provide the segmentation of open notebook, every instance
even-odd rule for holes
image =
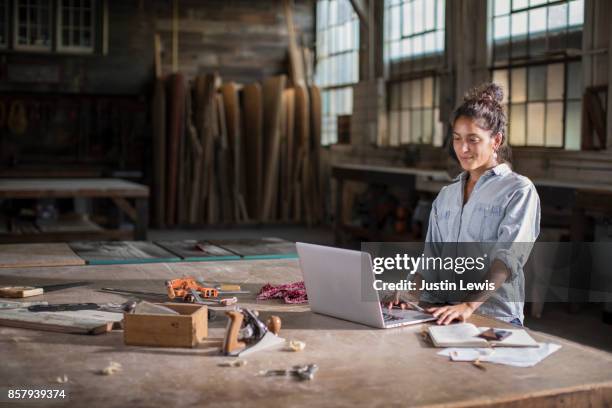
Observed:
[[[429,334],[435,347],[538,347],[538,343],[523,329],[508,329],[504,328],[503,330],[511,332],[511,335],[500,341],[489,341],[477,336],[482,332],[489,328],[483,327],[478,328],[474,325],[469,323],[459,323],[446,326],[439,326],[433,325],[429,327]]]

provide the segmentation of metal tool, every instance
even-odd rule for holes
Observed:
[[[211,305],[211,304],[224,306],[228,306],[237,303],[237,298],[235,297],[221,299],[217,299],[209,298],[203,299],[198,292],[198,291],[193,288],[189,290],[191,296],[187,296],[183,299],[187,302],[192,303]]]
[[[287,376],[292,375],[302,380],[313,380],[315,374],[318,370],[318,366],[315,364],[307,364],[309,365],[295,366],[291,369],[272,370],[268,370],[260,372],[260,375],[267,376]]]
[[[76,287],[85,286],[89,285],[92,282],[73,282],[71,283],[57,284],[41,286],[14,286],[0,287],[0,297],[19,298],[41,295],[44,293],[60,290]]]
[[[277,336],[272,330],[280,327],[280,318],[276,317],[270,320],[270,327],[266,326],[258,317],[257,312],[247,309],[236,308],[235,310],[226,312],[228,319],[222,350],[223,354],[231,356],[243,356],[258,351],[278,345],[284,344],[285,340]]]
[[[86,303],[70,303],[58,304],[34,305],[27,307],[28,311],[33,312],[56,312],[69,311],[92,310],[98,310],[123,313],[124,312],[130,313],[136,305],[136,301],[129,301],[122,304],[106,303],[108,304]]]

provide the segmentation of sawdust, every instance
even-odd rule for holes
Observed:
[[[122,366],[121,364],[117,362],[111,361],[108,366],[100,370],[98,374],[103,375],[109,376],[107,375],[113,375],[118,372],[122,370]]]
[[[297,352],[302,351],[305,349],[306,345],[306,343],[302,341],[296,340],[292,340],[288,342],[288,346],[291,351]]]
[[[67,375],[64,374],[64,375],[60,377],[56,377],[56,379],[54,381],[61,384],[66,383],[68,382],[68,378]]]

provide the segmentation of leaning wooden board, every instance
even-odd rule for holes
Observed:
[[[240,256],[221,247],[201,241],[193,240],[185,240],[181,241],[156,241],[155,243],[178,256],[184,261],[210,261],[233,260],[239,260]]]
[[[227,132],[233,166],[233,178],[232,182],[233,192],[234,216],[236,220],[245,220],[245,215],[240,210],[240,201],[244,200],[246,188],[244,173],[244,151],[241,128],[241,114],[239,101],[238,88],[237,84],[233,82],[225,83],[221,88],[223,97],[226,120]]]
[[[65,243],[42,243],[38,244],[12,244],[0,245],[0,267],[20,267],[55,266],[85,265],[85,261],[81,258]]]
[[[272,217],[273,201],[278,181],[279,161],[279,148],[280,138],[279,129],[281,118],[282,100],[282,96],[286,81],[286,76],[279,76],[268,78],[264,81],[263,86],[264,118],[264,161],[266,168],[264,175],[264,187],[263,204],[261,218],[264,222]]]
[[[260,206],[262,194],[263,166],[263,143],[262,145],[263,121],[262,90],[258,83],[244,85],[243,92],[244,131],[243,133],[245,145],[246,164],[246,200],[249,218],[254,219],[258,219],[261,213]]]
[[[166,171],[165,165],[166,161],[166,137],[167,133],[166,124],[166,103],[165,82],[163,78],[158,78],[155,82],[153,102],[153,116],[152,120],[153,146],[154,183],[153,196],[153,224],[161,228],[165,222],[164,216],[166,195],[166,181],[165,177]]]
[[[98,265],[142,263],[177,262],[180,258],[164,249],[151,242],[141,241],[83,241],[81,242],[71,242],[70,247],[90,265]]]
[[[263,238],[259,239],[238,239],[216,240],[208,240],[208,242],[239,255],[244,259],[272,259],[297,258],[297,251],[294,243],[278,238]]]
[[[183,74],[177,73],[172,76],[168,82],[169,89],[168,96],[168,109],[169,113],[168,124],[167,153],[167,163],[168,167],[167,171],[166,206],[165,210],[166,224],[170,226],[175,225],[177,218],[177,186],[179,174],[179,155],[180,143],[184,129],[185,81]]]

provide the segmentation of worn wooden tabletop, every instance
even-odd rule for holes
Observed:
[[[75,335],[0,327],[0,348],[2,356],[0,367],[0,387],[51,386],[56,378],[67,375],[69,399],[56,406],[109,407],[248,406],[546,406],[610,406],[612,402],[612,355],[552,336],[531,332],[537,340],[559,343],[563,348],[533,368],[519,368],[488,364],[485,372],[468,363],[452,363],[421,339],[422,325],[386,330],[375,329],[311,313],[307,305],[285,305],[275,301],[256,301],[252,295],[244,304],[259,310],[264,320],[272,311],[283,319],[281,336],[307,342],[306,350],[297,353],[280,350],[261,351],[247,357],[247,366],[232,368],[219,366],[231,358],[221,356],[218,350],[225,326],[225,317],[210,322],[209,339],[196,349],[150,348],[124,345],[121,330],[98,336]],[[51,302],[120,302],[126,300],[123,296],[95,291],[94,288],[111,287],[164,293],[163,281],[170,278],[190,275],[212,282],[238,283],[255,292],[265,282],[277,284],[301,280],[301,274],[297,260],[254,260],[241,261],[103,266],[78,266],[43,268],[7,268],[0,270],[0,284],[46,284],[73,281],[91,281],[91,288],[74,288],[45,295],[44,300]],[[315,363],[321,368],[313,381],[301,382],[291,378],[258,376],[259,370],[289,368],[293,365]],[[123,370],[111,376],[102,376],[96,373],[112,361],[121,363]],[[476,316],[474,323],[481,325],[503,325],[488,319]]]

